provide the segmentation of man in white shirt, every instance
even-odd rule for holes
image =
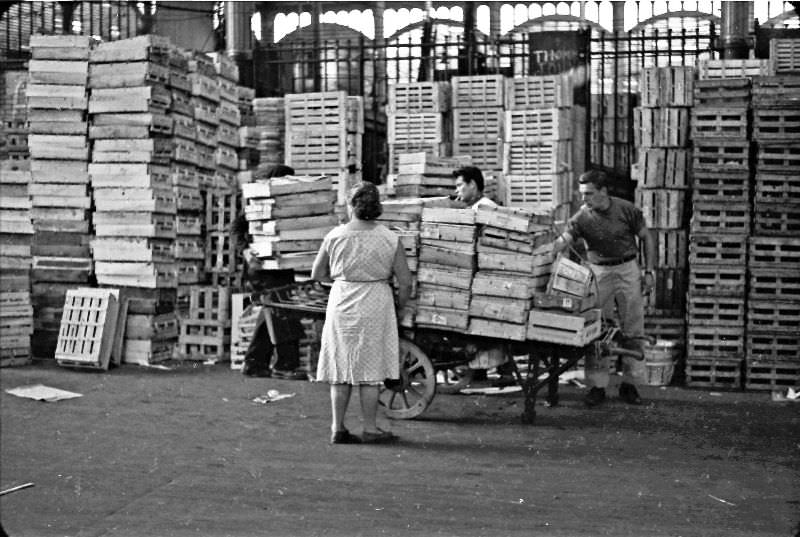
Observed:
[[[496,203],[483,194],[485,184],[483,175],[479,168],[472,166],[465,166],[455,171],[453,174],[456,179],[456,199],[464,203],[475,211],[480,205],[485,205],[491,207],[497,207]]]

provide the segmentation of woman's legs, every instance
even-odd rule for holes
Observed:
[[[331,428],[333,433],[345,430],[344,421],[351,393],[351,385],[347,384],[331,384],[330,391],[332,410],[332,423]]]
[[[379,386],[375,385],[361,384],[359,387],[359,396],[361,404],[363,423],[363,431],[371,433],[378,433],[377,422],[377,413],[379,397]]]

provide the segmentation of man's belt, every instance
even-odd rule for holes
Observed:
[[[631,255],[623,257],[602,259],[604,260],[600,261],[590,262],[593,264],[603,266],[614,266],[629,262],[637,258],[637,254],[631,254]]]

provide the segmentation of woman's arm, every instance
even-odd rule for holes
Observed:
[[[324,282],[331,282],[329,262],[329,257],[326,248],[326,243],[324,242],[317,254],[312,267],[311,278],[317,281]]]
[[[398,308],[403,308],[410,297],[411,289],[411,274],[407,262],[404,248],[401,241],[398,240],[398,244],[394,259],[393,268],[393,273],[397,280],[398,286]]]

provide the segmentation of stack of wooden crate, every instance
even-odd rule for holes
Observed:
[[[270,98],[253,98],[254,128],[254,134],[258,139],[258,167],[264,169],[271,166],[284,163],[284,156],[285,114],[285,105],[283,97],[274,97]]]
[[[240,124],[237,148],[238,150],[238,171],[244,171],[257,168],[259,161],[259,155],[258,146],[260,137],[255,127],[254,100],[255,91],[251,88],[241,86],[237,86],[238,107],[240,118]]]
[[[684,316],[686,301],[688,253],[687,247],[686,210],[688,199],[690,149],[689,145],[690,107],[693,103],[694,70],[688,67],[645,68],[640,81],[641,106],[634,109],[635,143],[639,150],[639,158],[632,171],[632,178],[637,181],[636,202],[641,209],[656,244],[656,260],[651,260],[656,269],[654,290],[645,300],[646,325],[661,337],[667,336],[681,346],[685,342]]]
[[[36,336],[33,341],[33,352],[35,356],[52,357],[56,344],[66,290],[77,284],[87,284],[92,272],[92,261],[89,246],[91,200],[87,167],[89,156],[87,109],[87,85],[90,38],[85,36],[47,36],[33,35],[31,39],[30,79],[27,88],[31,182],[32,214],[35,234],[33,240],[33,297]]]
[[[191,84],[191,105],[194,111],[195,127],[195,154],[194,161],[199,173],[201,190],[208,188],[213,182],[216,169],[216,156],[217,134],[220,123],[218,110],[220,103],[220,91],[217,81],[217,74],[213,63],[209,57],[204,54],[197,52],[188,51],[186,54],[188,63],[188,77]]]
[[[577,118],[585,123],[585,113],[578,113],[583,108],[573,107],[572,90],[569,76],[538,76],[532,77],[513,78],[506,80],[505,144],[503,161],[505,204],[514,207],[555,209],[561,207],[561,213],[568,215],[572,195],[573,171],[582,171],[573,169],[573,139],[583,136],[584,125],[573,125]]]
[[[443,157],[451,154],[450,91],[450,84],[446,82],[417,82],[390,85],[387,111],[389,155],[388,172],[392,174],[398,173],[400,154],[424,152],[436,157]]]
[[[231,325],[231,298],[229,288],[224,286],[190,286],[189,313],[180,318],[180,333],[178,339],[178,358],[185,360],[191,360],[216,363],[228,361],[230,357]]]
[[[688,341],[686,365],[686,382],[688,386],[738,388],[741,382],[741,363],[744,353],[746,293],[747,239],[750,229],[751,200],[750,195],[750,80],[746,78],[705,78],[702,69],[695,90],[695,109],[692,114],[692,136],[694,143],[692,167],[692,213],[690,227],[690,278],[688,296]]]
[[[26,70],[4,70],[0,75],[0,119],[0,131],[3,135],[0,141],[0,161],[11,161],[12,164],[6,164],[12,169],[16,166],[28,166],[28,130],[26,92],[29,76]]]
[[[5,159],[0,160],[0,241],[1,246],[0,251],[0,367],[23,365],[29,362],[31,357],[31,335],[33,331],[33,311],[31,301],[31,289],[30,272],[32,260],[31,253],[31,244],[34,231],[31,218],[31,203],[28,192],[32,174],[26,168],[27,162],[19,158],[12,161]]]
[[[790,74],[797,75],[800,71],[800,39],[796,37],[785,37],[783,38],[772,38],[770,41],[770,60],[771,74],[778,75]]]
[[[283,269],[292,269],[309,274],[316,255],[324,237],[338,223],[334,213],[335,193],[332,188],[331,178],[326,176],[292,176],[259,179],[259,172],[254,172],[254,182],[242,184],[242,190],[245,207],[245,214],[253,241],[248,247],[261,259],[261,268],[270,270]]]
[[[612,94],[593,94],[591,98],[590,151],[590,160],[621,175],[626,175],[633,164],[631,156],[637,152],[632,146],[633,131],[629,119],[633,114],[633,108],[638,105],[637,94],[614,93]]]
[[[774,62],[778,64],[780,76],[756,78],[753,83],[753,139],[757,147],[755,167],[753,235],[749,238],[749,291],[747,307],[747,340],[745,362],[745,386],[749,389],[783,389],[796,386],[800,380],[800,341],[797,336],[800,325],[800,241],[797,237],[800,230],[800,44],[800,40],[794,40],[795,52],[793,57],[785,40],[773,40]]]
[[[479,168],[487,175],[495,175],[503,170],[504,111],[505,84],[503,75],[482,75],[480,76],[455,76],[452,80],[452,155],[470,155],[473,164]]]
[[[472,281],[468,333],[479,336],[494,337],[523,342],[526,338],[528,321],[534,292],[544,289],[549,279],[552,262],[552,217],[548,214],[538,214],[520,209],[480,206],[476,213],[476,222],[479,226],[477,241],[477,271]]]
[[[469,308],[473,274],[475,270],[476,242],[475,211],[470,209],[432,208],[424,208],[421,219],[417,298],[417,308],[415,316],[416,326],[453,330],[465,332],[468,328]]]
[[[90,58],[90,136],[93,142],[92,160],[89,169],[95,199],[93,253],[98,284],[122,288],[122,301],[130,298],[122,360],[128,363],[149,364],[171,357],[175,340],[173,311],[157,312],[152,303],[162,302],[162,289],[168,293],[177,286],[175,255],[176,198],[171,177],[173,118],[168,113],[171,102],[170,44],[166,38],[155,36],[141,36],[136,38],[99,44],[92,51]]]
[[[169,61],[170,74],[169,85],[171,100],[168,112],[173,121],[173,151],[170,167],[171,181],[176,200],[175,239],[175,263],[178,284],[183,290],[188,286],[205,280],[205,243],[203,235],[203,199],[200,187],[201,177],[195,164],[197,152],[196,148],[197,128],[194,117],[195,108],[192,99],[192,83],[189,78],[189,61],[186,53],[174,46],[170,48]]]
[[[472,159],[469,155],[454,157],[437,157],[425,152],[411,152],[407,153],[400,153],[397,157],[398,163],[396,176],[393,175],[393,190],[395,195],[400,198],[407,197],[436,197],[452,195],[455,191],[455,179],[452,173],[459,168],[470,164]]]
[[[361,179],[362,139],[364,128],[363,97],[348,97],[343,90],[317,93],[287,94],[285,99],[286,140],[285,144],[286,162],[300,175],[326,175],[333,179],[332,187],[337,193],[337,201],[342,206],[346,201],[347,190]]]
[[[420,223],[425,201],[421,198],[408,198],[383,200],[382,205],[383,211],[376,221],[390,229],[398,235],[403,245],[407,261],[412,277],[411,299],[404,314],[399,315],[401,326],[412,327],[416,308],[417,284],[417,275],[419,259]]]

